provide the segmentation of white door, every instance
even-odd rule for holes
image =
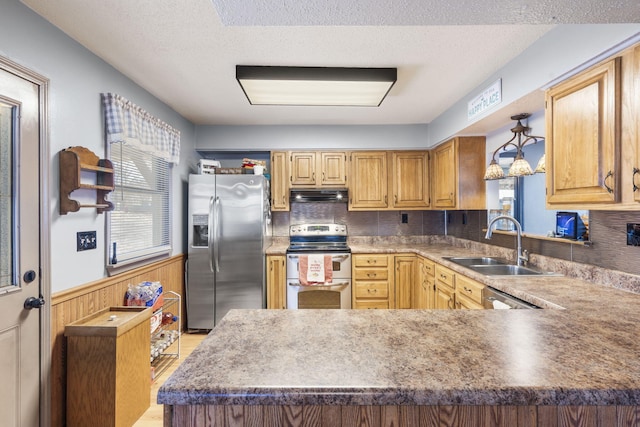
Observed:
[[[40,296],[40,218],[39,171],[40,167],[39,86],[0,68],[0,379],[0,424],[4,426],[38,426],[40,418],[40,309],[25,309],[25,302],[28,298],[37,307]]]

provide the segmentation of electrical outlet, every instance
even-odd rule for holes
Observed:
[[[636,246],[640,246],[640,224],[636,223],[627,223],[627,245]]]
[[[85,232],[77,232],[77,251],[83,251],[85,250],[96,249],[97,242],[96,235],[96,231],[87,231]]]
[[[408,223],[408,214],[406,213],[401,213],[401,223]]]

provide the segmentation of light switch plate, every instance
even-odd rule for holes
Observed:
[[[97,244],[96,231],[87,231],[83,232],[77,232],[77,251],[82,251],[86,250],[95,249]]]

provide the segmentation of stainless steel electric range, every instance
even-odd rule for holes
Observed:
[[[290,242],[287,252],[287,309],[332,309],[351,308],[351,253],[347,243],[347,225],[322,223],[324,224],[302,224],[290,226],[289,238]]]

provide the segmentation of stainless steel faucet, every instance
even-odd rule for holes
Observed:
[[[516,262],[518,266],[526,265],[529,259],[527,250],[523,254],[522,245],[522,229],[520,224],[514,217],[507,215],[499,215],[491,220],[488,225],[487,231],[484,239],[491,239],[492,235],[492,228],[494,224],[499,220],[509,220],[515,225],[517,232],[516,236],[517,240],[517,257]]]

